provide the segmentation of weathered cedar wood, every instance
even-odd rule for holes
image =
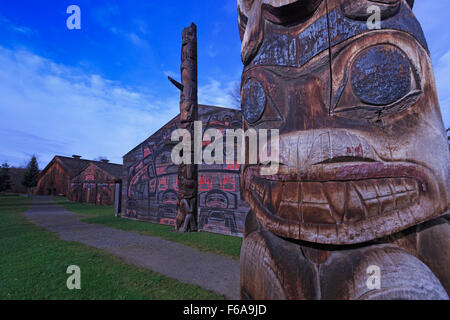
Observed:
[[[449,209],[450,189],[448,148],[427,44],[421,28],[412,11],[413,1],[397,0],[374,1],[362,0],[238,0],[239,22],[244,67],[241,94],[245,128],[280,129],[280,171],[272,176],[261,176],[258,166],[245,166],[241,179],[244,197],[253,211],[247,216],[241,257],[241,297],[247,299],[447,299],[450,291],[450,226],[440,217]],[[381,30],[371,30],[366,23],[371,15],[367,10],[370,5],[378,5],[381,13]],[[367,268],[373,265],[381,269],[381,290],[367,286]]]

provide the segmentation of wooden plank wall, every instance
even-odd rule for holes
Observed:
[[[122,197],[122,213],[125,217],[173,226],[175,225],[178,184],[178,167],[171,162],[171,152],[173,145],[170,141],[172,132],[179,127],[179,117],[176,117],[152,136],[124,156],[124,167]],[[201,230],[230,235],[242,236],[245,218],[249,210],[248,206],[243,200],[240,192],[239,165],[209,165],[203,164],[199,166],[198,225]],[[201,106],[199,110],[199,118],[203,123],[203,130],[214,128],[221,130],[241,128],[242,124],[241,113],[236,110],[222,108]]]

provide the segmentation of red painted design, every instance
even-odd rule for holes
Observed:
[[[145,147],[144,150],[144,158],[147,158],[151,153],[150,149],[147,147]]]
[[[126,209],[135,210],[139,206],[139,218],[149,221],[171,226],[175,225],[177,194],[179,190],[177,175],[172,165],[169,148],[165,141],[170,139],[171,132],[179,127],[179,117],[166,125],[132,152],[123,158],[125,167],[130,168],[127,172],[126,183],[127,187],[131,187],[124,204]],[[241,198],[239,191],[239,176],[240,164],[234,163],[208,168],[199,167],[199,183],[198,187],[199,213],[199,229],[228,234],[238,234],[242,233],[245,218],[248,208]],[[204,114],[199,114],[199,119],[204,122],[203,130],[211,128],[220,130],[223,135],[227,128],[240,128],[242,122],[240,113],[214,108],[204,107]],[[140,172],[145,165],[140,164],[144,161],[151,169],[151,175],[148,179],[146,174]],[[134,212],[124,210],[128,216],[136,217]],[[210,142],[202,142],[204,147]],[[221,211],[223,216],[221,221]]]
[[[155,169],[157,170],[156,171],[157,175],[160,175],[165,173],[166,167],[159,167]]]
[[[166,177],[161,177],[159,180],[158,190],[163,191],[167,190],[169,187],[168,182],[168,178]]]
[[[160,224],[172,226],[175,226],[176,221],[175,219],[163,218],[164,219],[160,219]]]
[[[134,210],[127,209],[126,212],[127,216],[136,218],[137,216],[137,212],[138,211]]]
[[[236,177],[232,175],[225,175],[222,177],[221,184],[221,189],[224,191],[232,192],[236,191],[236,180],[235,182]]]
[[[201,175],[199,181],[199,191],[208,191],[212,189],[212,178],[209,176],[205,175]]]
[[[172,179],[172,188],[176,191],[180,190],[179,189],[178,184],[178,178],[177,176],[173,176]]]
[[[154,193],[156,190],[156,184],[157,180],[155,179],[153,179],[149,181],[149,191],[150,193]]]
[[[236,163],[237,164],[227,164],[226,166],[226,170],[240,170],[240,165]]]

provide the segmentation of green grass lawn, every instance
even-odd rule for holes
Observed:
[[[23,215],[30,203],[30,199],[25,197],[0,195],[0,300],[9,299],[161,299],[224,299],[222,297],[193,285],[185,284],[173,279],[123,263],[120,259],[97,249],[85,246],[81,244],[59,240],[56,235],[32,224]],[[68,265],[78,265],[81,270],[81,290],[67,290],[66,281],[69,276],[66,272]],[[99,208],[99,212],[106,212],[106,208]]]
[[[205,232],[201,232],[182,234],[175,232],[173,227],[115,217],[112,206],[96,206],[92,204],[73,202],[68,201],[66,198],[54,197],[55,201],[64,207],[69,211],[79,214],[86,215],[81,220],[88,223],[100,224],[119,229],[138,232],[142,234],[160,237],[165,239],[183,244],[203,251],[226,255],[235,259],[239,259],[242,242],[241,238]]]

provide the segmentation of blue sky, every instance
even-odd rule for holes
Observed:
[[[178,113],[179,92],[166,80],[168,75],[179,79],[181,30],[193,21],[198,25],[199,79],[199,103],[232,107],[232,101],[228,93],[239,79],[242,68],[240,57],[240,44],[237,26],[236,0],[163,0],[94,0],[37,0],[0,1],[0,134],[4,137],[0,141],[0,162],[8,161],[11,165],[22,165],[35,153],[42,168],[55,154],[66,155],[78,154],[91,159],[104,156],[116,163],[122,163],[122,156],[146,138]],[[445,124],[450,128],[450,34],[446,23],[450,12],[448,0],[417,0],[414,12],[422,24],[429,42]],[[81,8],[81,30],[68,30],[66,26],[67,6],[75,4]]]

